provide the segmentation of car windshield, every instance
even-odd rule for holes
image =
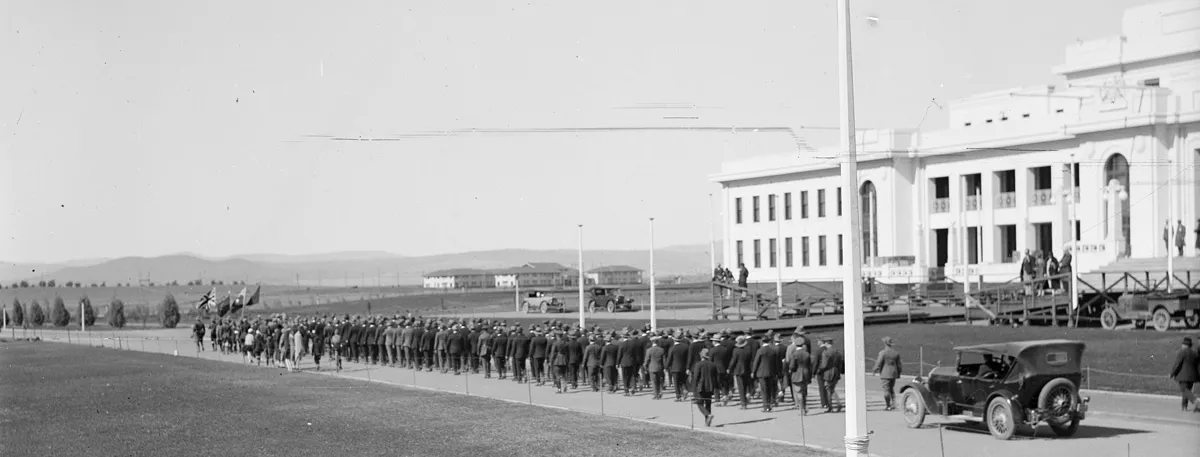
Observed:
[[[606,291],[603,289],[595,289],[594,291],[594,295],[601,296],[605,295]]]
[[[964,352],[959,354],[959,358],[957,370],[960,376],[991,379],[1002,377],[1007,373],[1013,364],[1014,358],[1009,356],[976,353],[974,352]]]

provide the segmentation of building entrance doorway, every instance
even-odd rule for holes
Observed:
[[[1035,235],[1035,243],[1036,249],[1041,251],[1043,254],[1048,253],[1053,253],[1053,240],[1052,223],[1036,223],[1033,224]]]
[[[934,229],[935,251],[935,266],[942,269],[948,263],[949,257],[949,229]]]

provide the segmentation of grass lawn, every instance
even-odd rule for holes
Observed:
[[[1178,392],[1178,386],[1167,378],[1176,353],[1184,336],[1200,337],[1198,332],[1161,332],[1138,330],[1073,329],[1046,327],[1028,327],[1022,328],[919,324],[865,326],[865,340],[867,356],[867,370],[871,369],[874,357],[882,347],[881,338],[888,335],[893,338],[902,354],[907,374],[915,374],[922,349],[926,365],[920,372],[927,374],[939,361],[943,365],[953,365],[956,359],[952,347],[957,346],[1014,341],[1064,338],[1082,341],[1087,344],[1083,357],[1083,364],[1091,369],[1090,387],[1095,389],[1162,394],[1174,394]],[[835,337],[835,346],[842,347],[842,331],[813,333]],[[1089,387],[1086,379],[1083,387]]]
[[[660,455],[716,456],[745,455],[831,455],[802,448],[656,426],[615,418],[607,418],[479,398],[407,389],[306,374],[289,375],[227,363],[114,350],[31,343],[0,343],[0,456],[183,455],[233,455],[294,456],[299,455],[502,456],[635,456]]]

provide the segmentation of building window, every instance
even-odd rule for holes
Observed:
[[[791,198],[792,194],[789,192],[784,194],[784,220],[792,220],[792,213]]]
[[[817,192],[818,206],[818,217],[825,217],[825,190],[820,188]]]
[[[1044,206],[1055,204],[1054,194],[1051,189],[1052,185],[1052,170],[1050,166],[1044,166],[1029,169],[1033,183],[1033,190],[1030,196],[1030,206]]]
[[[837,216],[841,216],[842,214],[842,188],[838,186],[837,191]]]
[[[826,243],[826,235],[822,235],[818,237],[818,266],[826,266],[827,262]]]
[[[838,265],[844,265],[843,239],[843,235],[838,234]]]
[[[807,191],[800,191],[800,197],[801,213],[800,218],[804,219],[808,218],[808,204],[807,206],[808,201],[807,197],[808,195]]]
[[[759,208],[760,196],[754,196],[753,199],[752,218],[755,223],[760,222],[759,213]]]
[[[744,264],[744,252],[743,248],[744,248],[742,239],[736,242],[736,250],[737,264],[739,267]]]
[[[754,256],[754,268],[761,268],[761,241],[757,239],[753,240]]]
[[[784,239],[785,257],[785,267],[793,267],[793,240],[790,236]]]
[[[1015,170],[1005,170],[994,173],[998,187],[998,191],[996,195],[995,207],[999,209],[1016,207],[1016,195]]]
[[[738,225],[742,223],[742,198],[738,197],[739,198],[735,198],[735,221]]]
[[[806,237],[801,237],[801,265],[805,267],[809,266],[809,237],[805,236]]]
[[[768,221],[775,221],[775,205],[776,195],[772,194],[768,196]]]
[[[777,267],[777,241],[774,237],[769,240],[769,247],[770,251],[769,256],[769,267],[773,268]]]

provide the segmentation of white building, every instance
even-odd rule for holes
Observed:
[[[468,288],[487,288],[494,287],[495,280],[494,274],[488,271],[475,269],[451,269],[436,271],[423,275],[423,288],[445,289]]]
[[[578,285],[579,270],[551,262],[532,262],[518,267],[498,270],[493,270],[494,276],[494,287],[501,288],[515,288],[518,284],[522,287],[569,287]]]
[[[775,280],[777,261],[781,263],[784,280],[833,280],[841,278],[844,199],[858,197],[862,201],[864,275],[888,282],[918,281],[943,274],[961,276],[966,270],[1000,282],[1017,276],[1021,251],[1038,249],[1060,256],[1071,239],[1068,195],[1074,195],[1079,245],[1075,266],[1085,272],[1124,257],[1163,257],[1167,251],[1162,239],[1165,222],[1181,220],[1187,228],[1187,255],[1196,255],[1195,224],[1200,215],[1200,36],[1200,0],[1155,4],[1126,10],[1121,36],[1068,45],[1064,64],[1052,69],[1067,80],[1063,85],[1008,89],[975,95],[949,104],[949,128],[934,131],[880,130],[858,132],[859,187],[846,196],[836,159],[798,159],[795,153],[725,163],[713,180],[723,185],[725,265],[744,263],[750,270],[750,280]],[[827,158],[839,154],[835,147],[814,155]]]
[[[634,267],[621,265],[614,265],[595,268],[587,271],[586,276],[587,280],[593,284],[606,285],[626,285],[641,284],[643,281],[642,270]]]

